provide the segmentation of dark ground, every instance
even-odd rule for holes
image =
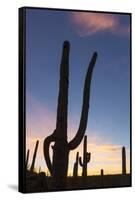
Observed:
[[[62,189],[65,190],[90,189],[116,187],[127,187],[131,186],[131,174],[121,175],[117,174],[119,175],[104,175],[103,177],[98,175],[92,176],[86,176],[88,177],[84,180],[81,176],[76,178],[70,177],[67,178],[67,185],[66,189]],[[53,187],[53,179],[50,177],[46,177],[44,173],[43,172],[39,174],[34,173],[30,174],[27,174],[26,183],[26,192],[40,192],[59,191],[54,188]]]

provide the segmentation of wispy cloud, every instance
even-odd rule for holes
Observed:
[[[83,37],[90,36],[99,32],[103,32],[106,31],[110,32],[114,34],[121,35],[127,35],[129,32],[130,31],[129,26],[123,25],[120,22],[119,16],[113,14],[105,13],[98,13],[76,12],[72,12],[69,17],[71,22],[75,27],[75,29],[79,35],[79,36]]]
[[[98,150],[100,152],[119,152],[121,150],[121,146],[112,144],[104,144],[102,145],[94,146],[94,148]]]
[[[56,116],[55,112],[50,110],[38,100],[27,92],[26,103],[27,108],[26,109],[26,132],[27,136],[41,137],[42,136],[46,137],[48,135],[52,134],[53,130],[54,132],[56,120]]]

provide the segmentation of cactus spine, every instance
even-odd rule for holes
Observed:
[[[84,138],[83,149],[83,160],[80,156],[79,159],[79,163],[82,168],[82,176],[85,177],[87,176],[87,166],[88,162],[90,162],[91,157],[91,153],[88,153],[87,150],[87,137],[86,134]]]
[[[126,151],[125,147],[122,147],[122,174],[125,175],[126,173]]]
[[[77,152],[76,156],[76,160],[74,164],[73,171],[73,177],[77,177],[78,175],[78,166],[79,156],[79,152]]]
[[[97,53],[95,52],[92,57],[91,61],[89,65],[85,80],[83,96],[83,102],[80,123],[79,128],[74,138],[69,142],[67,140],[67,127],[68,105],[68,95],[69,73],[69,57],[70,45],[68,41],[65,41],[63,45],[62,60],[61,59],[60,70],[59,92],[58,99],[57,113],[56,124],[56,128],[53,133],[44,140],[44,146],[43,148],[45,160],[48,168],[52,177],[53,177],[55,188],[62,189],[66,187],[66,180],[68,169],[68,165],[69,153],[70,151],[75,149],[81,142],[85,133],[85,132],[87,125],[89,106],[90,88],[92,76],[93,69],[96,62],[97,57]],[[51,142],[54,142],[53,150],[53,154],[52,163],[50,158],[49,149]]]
[[[31,172],[35,171],[34,170],[35,163],[37,151],[39,143],[39,139],[38,141],[37,139],[36,144],[33,156],[32,163],[30,169]]]

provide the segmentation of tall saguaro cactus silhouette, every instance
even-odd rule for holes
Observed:
[[[39,143],[39,139],[38,141],[37,139],[35,149],[34,151],[32,163],[30,169],[31,172],[33,172],[35,164],[36,156]]]
[[[76,160],[74,164],[73,171],[73,177],[77,177],[78,175],[78,168],[79,156],[79,152],[77,152],[76,155]]]
[[[126,151],[125,147],[122,147],[122,174],[125,175],[126,173]]]
[[[92,57],[91,61],[89,65],[85,80],[83,96],[83,102],[80,123],[79,128],[74,138],[69,142],[67,140],[67,129],[68,107],[68,95],[69,73],[69,57],[70,45],[68,41],[65,41],[63,45],[62,60],[61,59],[60,70],[59,92],[58,99],[57,115],[56,124],[56,128],[53,133],[44,140],[44,148],[43,146],[45,160],[48,168],[53,178],[56,190],[57,189],[62,189],[66,187],[66,180],[68,169],[68,165],[69,153],[70,151],[75,149],[81,142],[85,133],[85,132],[87,125],[89,107],[90,87],[92,76],[93,69],[96,62],[97,57],[97,53],[95,52]],[[51,161],[49,153],[49,149],[51,142],[54,142],[53,150],[53,154],[52,161]]]
[[[82,168],[82,176],[85,177],[87,176],[87,166],[88,162],[90,162],[91,157],[91,153],[88,153],[87,150],[87,137],[86,134],[84,138],[83,151],[83,160],[80,156],[79,159],[79,163]]]

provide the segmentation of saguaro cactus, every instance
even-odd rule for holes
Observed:
[[[79,128],[74,138],[69,142],[67,140],[67,127],[68,105],[68,94],[69,72],[69,57],[70,45],[68,41],[65,41],[63,45],[62,60],[61,59],[60,72],[59,91],[58,100],[57,115],[56,124],[56,128],[53,133],[44,140],[44,148],[43,146],[45,160],[50,173],[53,177],[54,182],[55,184],[55,188],[61,189],[65,188],[66,184],[66,180],[68,168],[68,164],[69,154],[70,150],[74,150],[79,145],[83,138],[87,125],[88,115],[89,105],[90,87],[93,69],[96,62],[97,55],[96,51],[93,55],[90,63],[88,69],[85,80],[83,96],[83,102],[80,123]],[[54,142],[53,150],[53,154],[52,163],[51,161],[49,153],[49,149],[51,142]]]
[[[122,174],[125,175],[126,173],[126,151],[125,147],[122,147]]]
[[[35,164],[36,156],[39,143],[39,139],[38,141],[37,139],[35,149],[34,151],[32,163],[30,169],[31,172],[33,172]]]
[[[79,163],[82,168],[82,176],[85,177],[87,176],[87,166],[88,162],[90,162],[91,157],[91,153],[88,153],[87,150],[87,137],[86,134],[84,138],[83,151],[83,160],[80,156],[79,159]]]
[[[105,170],[101,169],[101,175],[100,180],[102,188],[104,185],[104,171]]]
[[[104,170],[102,168],[101,170],[101,176],[105,175],[104,174]]]
[[[73,171],[73,177],[77,177],[78,175],[78,166],[79,156],[79,152],[77,152],[76,156],[76,160],[74,164]]]
[[[26,167],[26,171],[28,167],[29,155],[30,150],[28,148],[27,152],[26,161],[26,165],[25,163]]]

